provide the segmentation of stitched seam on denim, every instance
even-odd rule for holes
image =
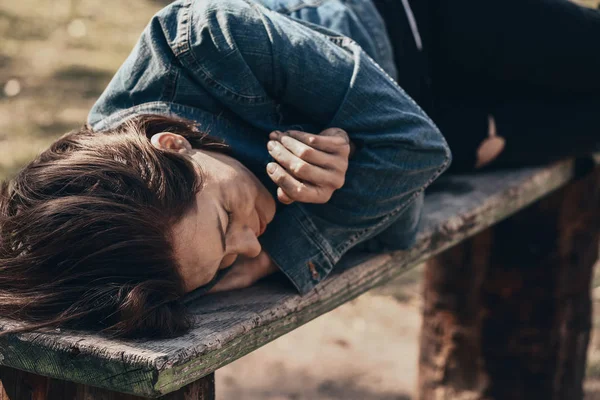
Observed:
[[[284,9],[286,13],[290,13],[290,14],[303,9],[308,8],[317,8],[321,6],[325,3],[331,1],[329,0],[320,0],[316,2],[309,4],[305,3],[304,1],[289,9],[286,5],[282,7],[282,12]]]
[[[251,4],[252,7],[255,8],[257,13],[263,24],[265,32],[270,39],[269,44],[271,59],[271,70],[273,73],[273,87],[279,87],[282,93],[275,93],[275,102],[279,103],[283,93],[284,89],[283,85],[280,85],[278,81],[280,73],[278,73],[278,69],[276,65],[275,51],[274,44],[275,42],[272,37],[272,33],[270,29],[268,29],[268,20],[265,13],[261,12],[260,7],[264,8],[268,11],[270,11],[264,7],[263,7],[258,4]],[[277,114],[280,120],[283,120],[283,116],[280,109],[281,103],[276,105]]]
[[[278,268],[289,280],[298,291],[299,292],[303,292],[303,291],[307,285],[303,279],[301,279],[302,286],[299,286],[296,282],[296,280],[297,276],[292,276],[287,269],[282,267],[278,264],[275,262]]]
[[[344,40],[353,41],[349,38],[336,32],[332,31],[325,27],[308,21],[297,18],[293,16],[286,16],[291,20],[309,29],[314,33],[321,36],[326,39],[333,42],[335,40]],[[343,50],[347,50],[345,49],[342,47]],[[334,44],[339,45],[334,42]],[[257,5],[259,7],[261,6]]]
[[[317,247],[321,249],[321,254],[324,254],[331,264],[335,264],[336,257],[335,250],[330,246],[328,242],[321,234],[312,221],[309,215],[303,208],[299,203],[296,209],[301,214],[302,218],[299,216],[295,215],[295,219],[301,227],[304,233],[306,234],[305,237]],[[320,241],[316,241],[312,238],[315,237],[321,239]],[[326,244],[327,246],[323,245]]]
[[[427,121],[437,128],[437,126],[419,105],[415,102],[413,98],[407,94],[397,82],[375,61],[365,52],[361,48],[361,54],[363,54],[389,79],[393,84],[395,86],[403,93],[408,101],[421,112]]]
[[[358,2],[354,0],[345,0],[349,3],[358,8],[360,12],[357,13],[353,7],[352,10],[358,19],[369,29],[374,32],[379,36],[387,35],[385,29],[382,29],[384,25],[378,26],[372,22],[369,18],[362,18],[362,14],[363,8],[369,7],[366,3]],[[375,42],[375,46],[378,56],[381,60],[385,60],[385,44],[377,39]],[[377,11],[377,16],[379,16]]]
[[[173,52],[176,57],[189,51],[190,47],[191,24],[189,23],[190,17],[190,12],[191,4],[192,0],[186,0],[182,6],[182,10],[181,20],[177,29],[176,37],[173,46]]]
[[[165,75],[165,82],[163,88],[163,92],[160,99],[164,101],[171,102],[175,99],[176,92],[177,88],[177,83],[179,76],[179,72],[177,68],[171,63],[170,63],[168,72]]]
[[[203,68],[201,64],[192,53],[188,53],[188,56],[191,56],[191,61],[188,65],[196,68],[192,70],[204,79],[205,83],[210,87],[215,87],[224,91],[224,94],[230,98],[234,99],[235,101],[244,102],[247,104],[261,104],[268,103],[272,101],[268,96],[253,96],[241,94],[234,91],[225,86],[217,80],[211,77],[209,73]]]
[[[447,149],[444,162],[426,182],[423,186],[414,192],[408,200],[399,208],[391,212],[381,221],[377,225],[370,227],[358,232],[347,241],[341,244],[339,249],[335,249],[342,254],[366,234],[376,230],[400,212],[404,211],[416,198],[420,194],[436,179],[440,176],[443,171],[445,171],[449,164],[450,158]]]
[[[299,292],[308,291],[314,288],[314,286],[322,281],[331,271],[334,265],[324,256],[322,252],[317,252],[309,257],[309,262],[317,263],[317,267],[321,265],[318,261],[327,262],[331,265],[326,268],[319,268],[325,274],[320,274],[318,279],[314,278],[310,270],[293,275],[287,268],[283,268],[278,264],[276,264],[284,275],[289,279]],[[297,285],[296,279],[299,279],[301,286]]]
[[[354,41],[350,41],[348,47],[352,46],[356,49],[359,49],[359,52],[353,51],[351,52],[354,62],[354,66],[351,74],[350,75],[350,79],[347,86],[347,89],[342,100],[341,101],[335,113],[326,126],[332,126],[332,122],[336,120],[338,115],[340,114],[343,106],[346,102],[348,98],[350,92],[353,88],[351,84],[350,84],[353,78],[357,63],[360,63],[360,59],[358,57],[363,50]],[[338,46],[342,47],[342,42]]]
[[[93,129],[99,132],[111,129],[121,124],[130,118],[143,114],[153,114],[178,115],[177,111],[194,113],[197,112],[204,112],[203,110],[186,105],[171,102],[157,101],[144,103],[130,107],[112,114],[94,124]]]
[[[312,262],[314,267],[317,272],[316,277],[313,274],[310,264],[306,266],[309,268],[309,274],[310,280],[313,284],[313,286],[321,282],[325,278],[326,278],[333,269],[335,264],[326,254],[321,252],[316,254],[310,258],[310,262]]]
[[[266,96],[254,96],[241,94],[226,86],[211,76],[211,75],[207,70],[203,68],[201,61],[197,59],[195,52],[191,51],[191,46],[190,42],[191,38],[191,22],[192,17],[191,14],[181,24],[187,24],[186,35],[181,39],[186,41],[186,45],[179,45],[177,46],[180,51],[177,55],[183,63],[186,63],[186,59],[192,67],[196,67],[191,70],[197,73],[211,86],[221,89],[232,98],[239,101],[243,101],[255,104],[258,103],[266,103],[271,100]],[[187,0],[186,5],[191,5],[191,0]],[[254,8],[248,1],[244,0],[250,7]],[[227,55],[236,51],[234,49],[224,55]]]

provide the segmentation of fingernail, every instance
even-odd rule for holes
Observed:
[[[271,163],[267,164],[267,172],[270,173],[274,173],[276,169],[276,164],[274,163]]]
[[[275,136],[277,138],[278,138],[283,134],[280,131],[276,130],[272,132]]]
[[[269,150],[273,150],[275,147],[275,142],[273,141],[269,141],[267,144],[268,151]]]

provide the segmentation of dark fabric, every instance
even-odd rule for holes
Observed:
[[[421,52],[417,47],[406,13],[401,0],[373,0],[376,7],[383,18],[391,41],[394,59],[398,73],[397,79],[399,84],[426,112],[431,113],[432,109],[431,98],[431,73],[427,55],[428,45]],[[419,18],[419,29],[423,23],[423,18]]]
[[[447,139],[454,155],[452,171],[468,171],[474,167],[478,145],[488,136],[488,114],[494,117],[500,135],[506,138],[506,149],[491,166],[509,166],[544,163],[568,156],[584,154],[600,149],[600,12],[578,6],[566,0],[414,0],[410,3],[418,24],[424,45],[424,52],[417,51],[401,0],[375,0],[376,4],[385,20],[398,64],[399,82],[431,116]]]

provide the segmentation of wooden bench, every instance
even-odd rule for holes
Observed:
[[[582,399],[582,382],[591,323],[590,287],[592,267],[597,259],[600,227],[600,169],[597,160],[569,160],[545,167],[487,173],[470,176],[448,176],[440,180],[427,195],[423,228],[413,249],[386,254],[350,254],[335,268],[333,275],[305,297],[297,296],[286,283],[274,278],[245,290],[196,299],[189,304],[195,319],[194,329],[184,336],[168,340],[138,341],[113,340],[97,334],[56,329],[15,335],[0,339],[0,399],[120,400],[146,398],[177,399],[213,399],[216,370],[322,314],[428,260],[424,276],[424,308],[419,377],[420,399]],[[2,326],[14,326],[15,322],[4,320]]]

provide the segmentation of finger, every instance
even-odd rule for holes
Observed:
[[[280,143],[276,141],[270,141],[268,144],[268,150],[272,157],[295,178],[301,181],[310,183],[317,186],[331,186],[336,187],[340,185],[344,175],[333,170],[328,170],[308,163],[292,153]],[[337,169],[345,169],[342,164],[348,164],[339,159]]]
[[[302,142],[288,135],[283,135],[279,140],[280,143],[293,154],[303,160],[313,165],[315,165],[328,170],[340,170],[347,166],[347,159],[338,155],[331,154],[309,146]]]
[[[277,190],[277,196],[280,202],[284,204],[290,204],[294,202],[294,200],[289,196],[279,187]]]
[[[288,135],[311,147],[328,153],[339,154],[349,153],[349,143],[343,136],[326,136],[316,135],[300,131],[291,130],[284,133],[279,133],[278,136]]]
[[[269,163],[267,166],[267,173],[274,183],[285,192],[285,193],[291,200],[309,203],[320,203],[327,202],[333,193],[333,189],[323,188],[306,183],[300,182],[296,179],[282,167],[276,163]]]
[[[340,128],[329,128],[324,130],[318,135],[322,136],[339,137],[343,139],[346,143],[350,143],[350,140],[348,135],[346,131]]]
[[[343,138],[344,138],[349,145],[349,151],[348,158],[352,157],[356,149],[356,147],[354,143],[350,140],[349,136],[345,130],[338,128],[330,128],[321,132],[320,135],[325,136],[339,136]]]

